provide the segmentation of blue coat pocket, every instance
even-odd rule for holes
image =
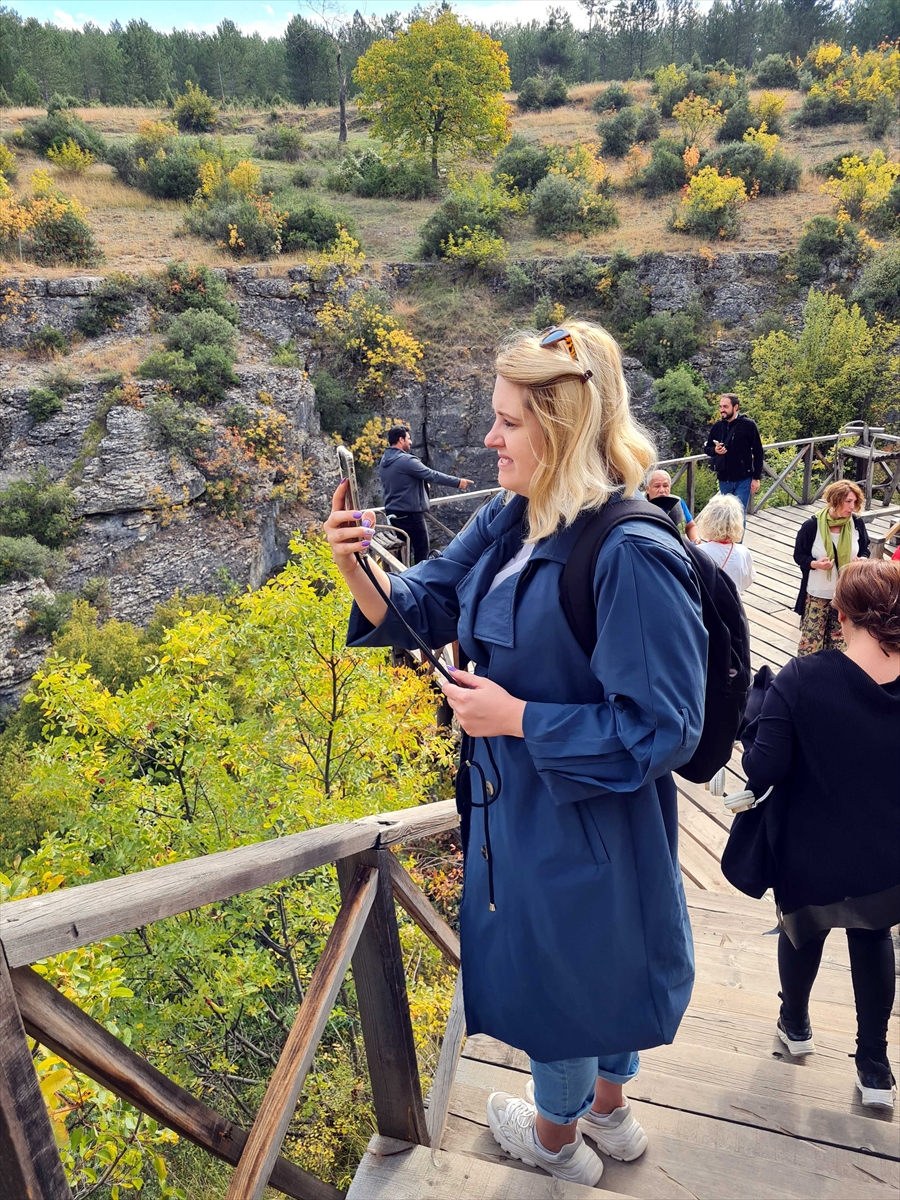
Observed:
[[[581,824],[585,839],[596,864],[602,867],[610,862],[609,856],[589,801],[578,801],[573,805],[578,815]]]

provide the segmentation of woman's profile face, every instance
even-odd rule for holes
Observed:
[[[544,442],[543,435],[536,418],[523,404],[524,389],[499,375],[496,380],[492,401],[494,422],[484,440],[484,445],[498,453],[498,482],[500,486],[525,497],[529,497],[532,478],[539,464]]]
[[[845,518],[851,516],[856,510],[858,499],[856,495],[853,491],[849,491],[844,498],[840,501],[830,510],[836,517]]]

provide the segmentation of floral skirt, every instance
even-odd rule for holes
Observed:
[[[823,649],[846,649],[836,610],[832,606],[831,600],[807,595],[801,623],[798,656],[809,655]]]

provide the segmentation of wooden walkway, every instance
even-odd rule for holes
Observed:
[[[375,1137],[348,1194],[348,1200],[565,1200],[595,1196],[697,1200],[896,1200],[900,1191],[900,1130],[897,1117],[861,1108],[850,1055],[855,1047],[855,1014],[845,938],[838,931],[829,937],[810,1007],[817,1054],[791,1061],[773,1032],[779,1004],[774,905],[768,898],[756,901],[738,894],[721,875],[720,860],[731,819],[721,800],[699,786],[678,779],[680,855],[695,943],[697,978],[691,1003],[674,1045],[641,1052],[642,1070],[626,1090],[651,1142],[637,1163],[623,1163],[604,1157],[604,1174],[597,1189],[565,1184],[506,1157],[486,1129],[485,1100],[494,1089],[523,1095],[529,1066],[523,1053],[480,1035],[468,1039],[458,1065],[443,1136],[438,1151]],[[758,579],[744,598],[751,627],[754,668],[767,661],[777,671],[797,651],[798,619],[792,610],[800,578],[791,557],[797,528],[814,508],[782,508],[749,518],[745,544],[753,551]],[[727,772],[726,792],[740,790],[744,783],[738,750]],[[896,1054],[900,1031],[896,1007],[889,1036],[892,1054]],[[870,533],[883,533],[896,517],[869,522]]]

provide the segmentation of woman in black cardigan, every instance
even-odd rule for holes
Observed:
[[[794,610],[802,617],[798,655],[803,656],[825,649],[844,649],[836,613],[831,604],[839,571],[851,560],[869,557],[869,537],[864,522],[855,515],[864,505],[864,494],[857,482],[837,480],[828,485],[823,494],[826,507],[801,525],[797,535],[793,558],[802,571],[802,581]]]
[[[743,763],[750,788],[758,797],[773,784],[770,836],[775,864],[775,891],[780,927],[778,954],[782,1002],[777,1034],[793,1056],[814,1051],[807,1003],[829,929],[846,927],[857,1013],[857,1081],[863,1103],[892,1107],[895,1088],[887,1054],[887,1028],[895,990],[894,956],[889,928],[900,920],[900,787],[896,757],[900,741],[900,563],[880,561],[850,563],[839,575],[835,602],[847,652],[827,651],[789,662],[768,688],[759,718],[745,730]],[[871,747],[871,756],[862,772],[860,754],[863,747]]]

